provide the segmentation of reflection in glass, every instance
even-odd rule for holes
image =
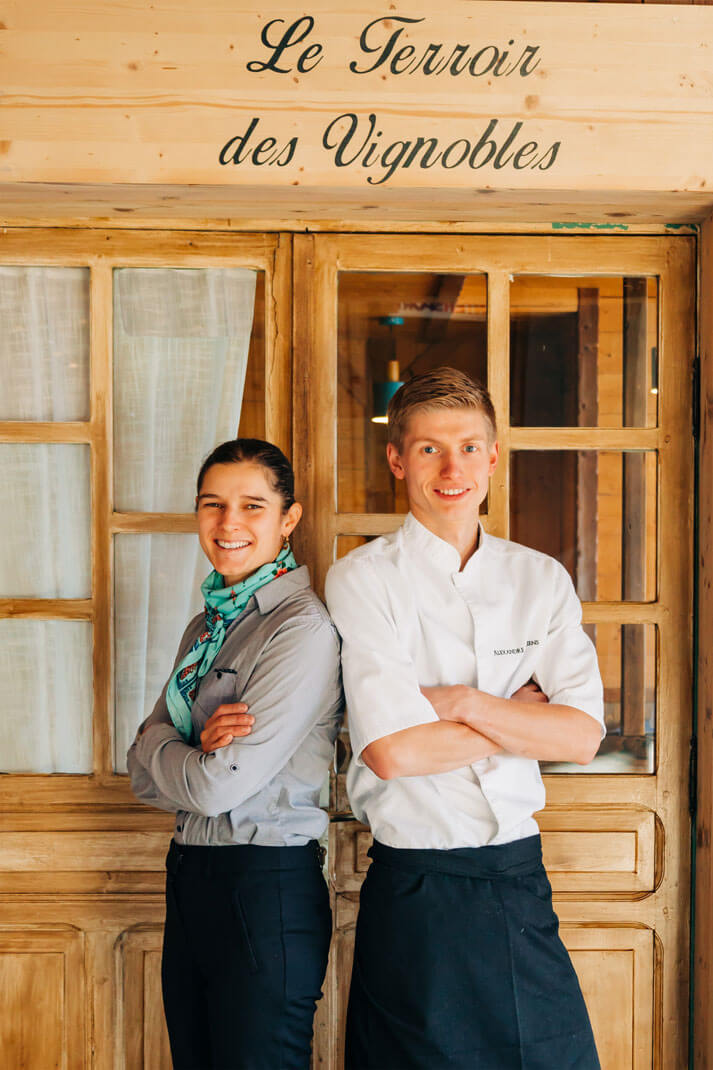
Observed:
[[[0,542],[0,597],[61,598],[85,598],[91,595],[90,559],[90,446],[82,444],[9,443],[0,445],[0,515],[3,519],[3,538]]]
[[[486,281],[483,275],[448,275],[431,273],[349,272],[338,275],[338,511],[352,513],[405,513],[408,508],[403,482],[393,479],[385,460],[387,438],[385,425],[372,420],[384,414],[384,404],[392,384],[442,365],[459,368],[485,384],[487,373],[486,328]]]
[[[57,421],[89,420],[89,268],[0,266],[0,365],[2,369],[2,390],[0,394],[0,420]]]
[[[511,485],[510,530],[512,539],[546,553],[560,560],[572,577],[579,597],[584,601],[652,601],[656,596],[657,459],[655,451],[514,451],[511,455]]]
[[[516,426],[651,427],[657,423],[658,365],[658,279],[633,278],[517,276],[511,285],[511,425]]]
[[[657,630],[652,624],[603,624],[584,626],[595,644],[604,688],[605,719],[607,734],[593,763],[585,767],[566,763],[541,763],[542,772],[599,773],[652,773],[655,769]]]
[[[193,508],[195,477],[202,460],[218,442],[237,434],[245,386],[254,312],[257,272],[245,269],[127,269],[114,270],[114,455],[115,507],[118,511],[189,512]],[[252,416],[253,425],[259,418],[259,412]]]
[[[194,534],[125,534],[114,536],[115,622],[115,771],[126,772],[126,753],[140,723],[151,711],[171,671],[181,637],[189,620],[204,607],[200,585],[211,569]]]
[[[0,688],[4,713],[0,721],[0,773],[89,773],[92,769],[92,628],[89,622],[29,619],[0,619]]]

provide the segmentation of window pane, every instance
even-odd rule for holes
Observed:
[[[543,772],[602,773],[653,773],[655,767],[657,631],[655,625],[641,624],[619,625],[607,623],[584,626],[595,644],[604,687],[605,718],[607,734],[593,763],[585,767],[566,763],[541,763]]]
[[[0,542],[0,597],[83,598],[91,595],[90,556],[90,449],[88,445],[72,444],[12,444],[0,444],[0,514],[3,518],[3,538]]]
[[[557,558],[570,572],[580,599],[584,601],[652,601],[656,598],[657,460],[655,451],[554,451],[516,451],[511,454],[511,538]]]
[[[253,321],[257,272],[245,269],[126,269],[114,271],[114,473],[115,507],[118,511],[187,512],[193,510],[195,479],[201,461],[217,443],[237,435],[245,387]],[[253,427],[261,422],[259,408],[250,415]],[[256,379],[250,378],[253,402]]]
[[[203,555],[195,535],[185,534],[116,535],[114,541],[115,591],[115,770],[126,772],[126,753],[139,724],[151,711],[171,671],[181,637],[190,619],[204,607],[200,585],[211,569]]]
[[[658,382],[658,280],[654,278],[630,278],[517,276],[511,285],[511,422],[513,426],[647,427],[656,425]]]
[[[6,773],[90,773],[92,768],[91,750],[93,697],[92,686],[92,629],[88,622],[24,619],[0,619],[0,692],[2,696],[2,716],[0,720],[0,771]]]
[[[486,279],[481,275],[449,275],[425,273],[352,272],[340,274],[338,285],[338,504],[339,512],[406,512],[408,508],[403,481],[394,480],[385,460],[386,424],[373,421],[375,417],[383,420],[393,383],[442,365],[460,368],[485,384],[487,373]]]
[[[0,266],[0,367],[2,371],[2,390],[0,394],[0,420],[58,421],[89,420],[89,270],[85,268],[26,267]]]

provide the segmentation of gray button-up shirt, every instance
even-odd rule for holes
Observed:
[[[231,625],[211,669],[200,681],[192,710],[195,739],[219,704],[244,701],[255,718],[251,733],[210,754],[185,742],[171,721],[163,692],[128,752],[128,768],[134,793],[149,805],[176,812],[176,842],[195,845],[259,844],[264,845],[301,845],[325,832],[328,816],[319,808],[319,796],[331,759],[343,708],[338,637],[326,610],[310,587],[308,568],[302,566],[262,586]],[[183,658],[205,626],[203,613],[190,622],[180,644],[176,664]]]

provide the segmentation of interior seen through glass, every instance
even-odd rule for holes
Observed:
[[[459,368],[487,385],[486,304],[486,276],[425,273],[350,272],[339,275],[338,298],[338,505],[339,512],[374,513],[403,513],[408,509],[403,483],[393,478],[386,463],[386,404],[397,383],[444,364]]]
[[[511,328],[510,332],[511,426],[651,427],[656,425],[658,396],[658,279],[635,277],[569,277],[517,276],[512,283],[510,293]]]

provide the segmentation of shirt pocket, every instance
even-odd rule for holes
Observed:
[[[237,701],[238,676],[234,670],[220,667],[212,667],[206,675],[200,682],[194,704],[194,714],[198,714],[199,718],[194,716],[194,721],[202,720],[203,724],[211,716],[220,705]]]

